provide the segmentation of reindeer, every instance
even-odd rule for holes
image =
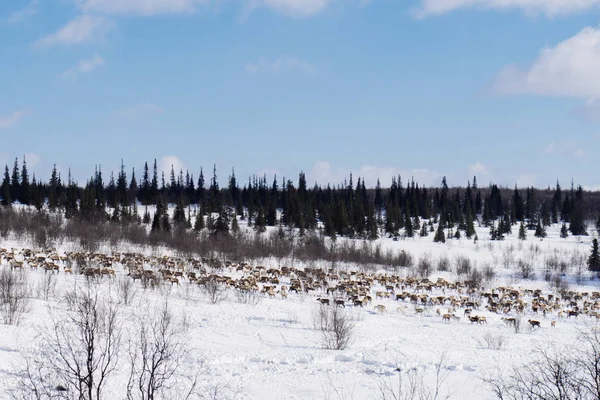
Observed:
[[[387,313],[387,310],[385,306],[380,304],[378,306],[377,304],[374,308],[376,311],[382,314],[385,313]]]
[[[345,301],[342,299],[338,299],[334,300],[336,306],[345,308]]]
[[[330,299],[328,298],[317,298],[317,302],[318,301],[323,305],[330,305]]]
[[[534,320],[529,319],[528,321],[532,329],[535,328],[541,328],[541,324],[540,321]]]

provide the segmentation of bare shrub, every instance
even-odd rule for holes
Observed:
[[[450,270],[450,261],[448,257],[447,256],[443,256],[439,258],[437,266],[437,270],[441,272],[446,272]]]
[[[263,297],[256,291],[239,289],[235,291],[235,299],[237,303],[250,305],[254,306],[260,303]]]
[[[206,295],[207,299],[210,304],[218,304],[227,298],[227,294],[226,287],[217,281],[218,280],[211,279],[202,284],[203,291]]]
[[[130,370],[127,386],[127,399],[154,400],[152,399],[170,398],[187,399],[196,394],[198,383],[199,372],[191,376],[184,375],[181,365],[188,351],[185,338],[179,326],[175,323],[173,315],[166,301],[157,312],[139,316],[136,322],[134,339],[130,340],[128,351]]]
[[[494,350],[501,350],[505,349],[507,341],[506,337],[502,335],[496,335],[488,332],[482,336],[482,337],[479,341],[480,346],[487,349]]]
[[[446,352],[444,351],[440,357],[439,361],[434,365],[435,380],[429,384],[425,383],[425,370],[423,366],[409,367],[400,367],[396,368],[396,374],[380,381],[379,386],[379,394],[378,399],[385,400],[448,400],[452,395],[445,387],[445,383],[450,373],[445,364]]]
[[[404,250],[401,250],[396,257],[395,263],[397,266],[404,267],[412,267],[414,263],[414,258],[411,253],[408,252]]]
[[[416,271],[417,275],[421,278],[428,278],[431,274],[433,271],[433,264],[430,257],[427,255],[423,255],[419,260],[417,264],[417,268]]]
[[[553,254],[548,257],[545,258],[545,265],[547,270],[555,272],[559,270],[560,266],[560,262],[557,255]]]
[[[460,255],[456,257],[455,262],[455,266],[457,275],[461,276],[465,276],[469,274],[470,274],[472,267],[472,263],[470,259],[464,256]]]
[[[533,266],[531,262],[527,260],[520,259],[517,263],[517,266],[519,274],[521,279],[533,279],[534,277],[533,270]]]
[[[490,282],[496,277],[496,273],[494,269],[491,265],[487,264],[483,267],[482,273],[485,280],[485,281]]]
[[[40,283],[39,281],[36,287],[36,292],[37,298],[47,301],[55,295],[56,291],[57,278],[55,274],[49,274],[45,273],[42,277]]]
[[[137,295],[137,289],[135,285],[133,280],[125,278],[126,279],[119,279],[117,282],[116,289],[118,301],[125,306],[129,306],[133,301]]]
[[[521,332],[522,328],[522,319],[519,317],[517,317],[512,325],[513,330],[515,334],[519,334]]]
[[[510,245],[505,247],[504,247],[502,251],[502,264],[504,268],[509,269],[513,263],[514,261],[514,246]]]
[[[468,275],[468,279],[471,283],[470,285],[477,288],[481,287],[483,282],[484,276],[477,268],[473,268]]]
[[[0,313],[2,317],[3,323],[10,325],[18,325],[23,317],[23,315],[29,311],[30,307],[30,298],[31,292],[25,271],[15,271],[3,268],[0,272]]]
[[[584,326],[575,344],[567,346],[558,346],[538,347],[534,352],[534,359],[530,362],[523,365],[514,365],[507,374],[500,369],[482,378],[485,383],[491,388],[498,399],[556,400],[590,400],[600,398],[600,336],[597,326]]]
[[[324,348],[332,350],[343,350],[348,347],[352,339],[355,325],[344,310],[338,307],[333,307],[324,305],[320,305],[313,315],[313,321],[315,328],[321,333],[321,342]]]
[[[34,355],[26,360],[27,367],[19,389],[24,398],[46,399],[63,398],[74,398],[86,400],[98,400],[103,398],[103,392],[110,376],[117,366],[120,347],[121,330],[117,323],[118,310],[109,298],[100,295],[97,287],[87,284],[82,289],[76,288],[71,291],[69,297],[72,302],[72,310],[61,316],[52,315],[51,327],[42,333],[43,342],[41,348],[42,353]]]
[[[550,288],[554,290],[558,293],[569,291],[569,286],[568,281],[557,275],[553,277],[550,284]]]

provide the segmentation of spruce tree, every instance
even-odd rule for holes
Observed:
[[[444,226],[443,228],[444,223],[443,219],[440,219],[436,233],[433,240],[436,243],[445,243],[446,240],[444,230]]]
[[[194,225],[194,229],[197,233],[198,232],[202,231],[205,227],[204,216],[203,212],[202,207],[199,207],[196,212],[196,215]]]
[[[185,226],[186,222],[186,218],[185,211],[183,204],[183,197],[182,199],[181,195],[177,201],[176,207],[174,211],[173,220],[174,224],[180,227],[181,226]]]
[[[16,157],[15,159],[11,177],[11,181],[10,190],[12,197],[13,200],[19,200],[20,198],[20,175],[18,163],[18,159]]]
[[[527,235],[526,230],[526,228],[523,220],[521,220],[519,228],[518,239],[521,240],[526,240]]]
[[[160,226],[161,220],[161,216],[159,211],[158,208],[157,209],[154,214],[151,227],[151,233],[156,233],[160,232],[161,228],[161,224]]]
[[[5,165],[4,179],[3,179],[1,191],[2,201],[2,205],[10,207],[12,203],[10,183],[10,179],[9,170],[7,165]]]
[[[599,236],[600,234],[600,215],[599,215],[595,225],[596,229],[598,233]],[[5,174],[5,178],[6,180],[6,176]]]
[[[262,207],[259,207],[258,213],[254,224],[254,228],[256,232],[261,233],[265,232],[266,230],[266,220],[264,211]],[[303,227],[304,226],[299,227],[302,229]]]
[[[142,221],[145,224],[150,224],[151,220],[151,218],[150,214],[148,210],[148,208],[146,205]]]
[[[233,233],[237,233],[241,230],[240,229],[238,222],[236,213],[234,212],[232,217],[231,226],[231,230]],[[266,228],[265,229],[266,231]]]
[[[469,239],[476,233],[474,225],[473,217],[471,213],[472,212],[468,212],[466,218],[465,230],[467,238],[469,238]]]
[[[460,229],[457,229],[454,235],[455,240],[456,239],[460,239],[461,238]]]
[[[561,225],[560,236],[562,238],[567,238],[569,234],[568,231],[568,229],[566,223],[563,222],[562,227]]]
[[[223,236],[227,236],[229,233],[230,224],[229,219],[229,214],[226,206],[221,205],[218,211],[217,219],[215,220],[212,228],[213,232],[212,231],[213,235],[218,237]]]
[[[111,217],[111,222],[118,222],[120,221],[120,217],[119,206],[120,205],[116,204]]]
[[[535,237],[542,238],[546,237],[546,231],[540,220],[538,220],[536,228],[534,235]]]
[[[588,259],[588,266],[590,270],[596,272],[600,272],[600,254],[599,250],[598,239],[594,238],[592,242],[592,247],[590,256]]]
[[[428,236],[428,231],[427,224],[423,223],[420,230],[419,234],[421,237],[425,237]]]

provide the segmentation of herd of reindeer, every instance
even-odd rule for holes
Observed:
[[[320,268],[308,268],[300,269],[289,267],[271,268],[210,258],[184,258],[168,256],[159,257],[133,253],[114,253],[110,255],[98,253],[73,252],[60,254],[54,249],[41,250],[0,248],[0,263],[14,270],[42,270],[46,273],[80,274],[88,278],[115,278],[118,274],[121,279],[132,279],[134,283],[138,280],[144,288],[154,288],[162,284],[178,285],[193,284],[201,286],[214,285],[224,290],[234,290],[286,300],[291,294],[311,296],[323,306],[342,307],[371,307],[375,297],[374,311],[384,314],[393,303],[398,313],[406,314],[412,309],[417,316],[434,312],[444,323],[460,322],[461,316],[473,324],[487,324],[487,316],[479,315],[486,310],[489,316],[497,314],[504,323],[515,327],[525,315],[538,319],[527,319],[531,329],[542,327],[541,317],[550,319],[550,326],[555,328],[557,319],[584,316],[600,319],[600,292],[580,292],[568,290],[552,293],[537,290],[508,287],[483,288],[473,281],[466,280],[453,282],[440,278],[434,281],[426,278],[406,277],[390,274],[350,271],[326,271]]]

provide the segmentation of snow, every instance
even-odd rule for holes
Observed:
[[[395,381],[399,368],[405,371],[412,368],[422,373],[427,385],[434,385],[437,364],[443,355],[442,372],[446,379],[442,388],[456,399],[493,399],[494,395],[481,379],[485,374],[529,360],[533,349],[542,343],[570,344],[576,339],[580,328],[596,320],[588,317],[558,319],[555,313],[547,316],[526,313],[522,319],[535,318],[542,321],[542,328],[530,332],[526,327],[518,335],[504,324],[500,314],[490,313],[482,307],[476,314],[487,316],[488,324],[472,324],[465,320],[462,309],[456,310],[461,321],[443,322],[431,306],[421,315],[417,315],[412,304],[391,299],[378,300],[374,295],[382,287],[373,287],[373,303],[363,308],[346,307],[346,311],[355,324],[355,332],[349,347],[341,351],[323,349],[318,331],[313,328],[312,317],[322,293],[300,294],[290,293],[287,300],[262,296],[257,305],[239,303],[231,288],[226,299],[217,304],[210,304],[197,285],[182,282],[182,286],[164,287],[159,290],[143,290],[137,280],[138,292],[133,305],[122,306],[123,330],[134,314],[158,304],[167,296],[171,308],[180,319],[185,318],[189,349],[184,365],[185,370],[198,370],[200,361],[207,363],[202,378],[204,385],[223,388],[219,398],[258,399],[379,399],[382,385]],[[489,286],[509,285],[516,288],[538,288],[550,294],[550,286],[544,279],[544,261],[553,254],[567,261],[575,255],[588,257],[592,237],[560,239],[558,225],[548,229],[548,237],[541,241],[528,232],[528,239],[523,242],[516,239],[518,227],[503,242],[489,242],[486,228],[477,228],[478,244],[465,238],[438,245],[432,242],[433,236],[396,241],[384,238],[375,241],[384,249],[405,250],[413,254],[416,263],[420,257],[428,257],[434,262],[445,255],[453,266],[455,257],[462,255],[474,261],[477,269],[489,264],[497,274]],[[82,276],[66,275],[61,271],[57,278],[57,292],[48,302],[33,298],[31,309],[19,326],[0,325],[0,394],[16,384],[22,356],[40,343],[39,329],[49,325],[51,317],[65,310],[60,294],[86,279]],[[571,269],[565,277],[573,290],[600,290],[599,280],[590,280],[586,272],[578,282],[575,271]],[[123,397],[120,387],[126,379],[127,369],[119,367],[110,381],[106,399]],[[534,262],[535,279],[520,280],[514,264],[520,258]],[[484,338],[485,334],[504,337],[506,343],[501,350],[487,349]],[[44,271],[29,271],[24,271],[33,286],[40,285]],[[115,291],[115,282],[106,277],[99,283],[106,292]],[[281,266],[273,258],[254,263],[268,268]],[[433,273],[431,280],[441,276],[449,280],[457,280],[453,272]],[[510,268],[503,267],[503,253],[513,252]],[[0,247],[24,247],[28,244],[5,240]],[[127,279],[125,268],[117,267],[117,279]],[[65,243],[58,247],[59,253],[73,249],[73,244]],[[388,312],[381,314],[373,310],[376,304],[385,305]],[[226,269],[223,274],[239,278],[240,273]],[[397,273],[403,277],[409,272],[401,268]],[[552,320],[557,320],[556,329],[549,327]],[[345,265],[341,268],[356,268],[360,266]],[[315,265],[329,269],[326,263]],[[122,251],[133,250],[125,245]],[[284,277],[281,284],[290,284]],[[8,268],[5,262],[0,268]]]

